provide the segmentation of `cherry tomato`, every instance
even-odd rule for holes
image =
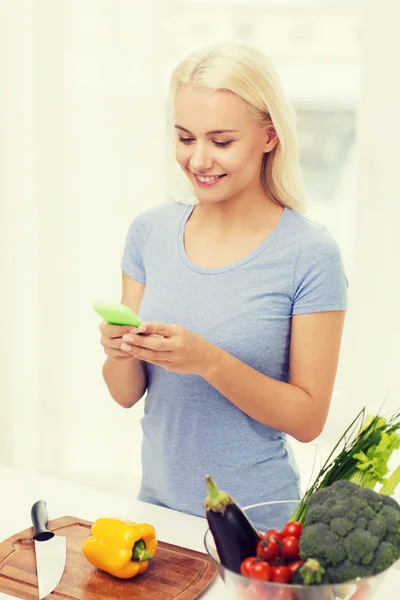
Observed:
[[[268,581],[270,577],[271,567],[268,563],[255,557],[248,557],[242,561],[240,569],[241,574],[248,577],[261,580]]]
[[[251,564],[250,570],[250,577],[255,579],[259,579],[265,581],[269,581],[271,576],[271,566],[267,562],[263,561],[256,561]]]
[[[274,600],[273,592],[264,588],[264,585],[262,581],[253,580],[246,590],[245,600]]]
[[[284,565],[279,565],[277,566],[273,566],[272,569],[271,579],[273,582],[280,583],[288,583],[292,580],[291,579],[292,576],[289,567]]]
[[[270,536],[268,535],[273,535],[279,539],[283,539],[284,535],[283,536],[282,532],[277,529],[270,529],[265,533],[263,537]]]
[[[280,588],[276,593],[274,592],[273,600],[295,600],[295,596],[293,590],[292,590],[288,588]]]
[[[260,583],[262,586],[262,582],[258,582],[252,581],[249,586],[240,583],[235,585],[235,597],[237,597],[241,599],[242,600],[256,600],[257,596],[255,591],[252,590],[251,585],[254,583]]]
[[[248,557],[242,561],[240,569],[241,574],[245,576],[250,576],[250,569],[252,565],[257,559],[256,557]]]
[[[282,541],[277,538],[273,533],[268,536],[264,536],[258,543],[256,552],[258,557],[264,560],[272,561],[280,555],[282,546]]]
[[[286,559],[293,560],[297,560],[299,557],[299,539],[293,536],[288,536],[283,538],[282,542],[283,546],[283,555]]]
[[[297,560],[293,562],[292,562],[287,565],[291,573],[291,577],[293,578],[293,576],[296,571],[304,562],[303,560]]]
[[[296,521],[286,523],[282,529],[282,533],[283,537],[292,536],[293,536],[299,539],[301,535],[303,529],[303,525],[300,523]]]

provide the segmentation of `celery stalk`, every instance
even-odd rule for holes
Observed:
[[[378,492],[381,494],[392,496],[394,493],[396,488],[400,483],[400,464],[391,475],[385,482]]]

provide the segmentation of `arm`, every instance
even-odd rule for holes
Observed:
[[[120,360],[107,357],[102,370],[103,377],[111,395],[115,401],[123,407],[127,408],[131,407],[142,398],[147,388],[147,384],[145,368],[141,361],[127,355],[127,357]],[[122,292],[121,303],[130,307],[134,312],[138,313],[142,297],[145,289],[145,285],[132,279],[123,272],[122,275]],[[131,329],[131,327],[121,328],[121,334],[125,333]],[[119,344],[122,338],[118,338]]]
[[[281,382],[263,374],[197,334],[175,324],[143,323],[138,330],[161,334],[163,339],[127,334],[123,337],[125,351],[142,360],[179,374],[196,374],[204,379],[241,410],[259,422],[280,431],[285,432],[304,443],[312,441],[322,432],[327,417],[337,369],[345,315],[344,310],[302,314],[292,316],[292,324],[289,368],[290,372],[289,383]]]
[[[290,354],[290,376],[289,383],[277,381],[261,373],[214,345],[210,350],[210,359],[200,375],[241,410],[254,419],[277,430],[285,432],[301,442],[309,442],[316,438],[323,430],[328,413],[338,364],[345,314],[344,310],[298,315],[292,316],[292,324]]]

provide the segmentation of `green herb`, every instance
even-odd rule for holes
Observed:
[[[387,419],[379,415],[374,416],[370,415],[365,416],[365,406],[343,434],[328,457],[313,483],[307,490],[291,518],[304,524],[305,520],[305,510],[307,499],[316,491],[327,487],[340,480],[349,480],[363,487],[374,489],[377,483],[383,484],[378,492],[387,495],[392,495],[400,481],[400,465],[388,479],[389,470],[387,464],[394,450],[400,448],[400,438],[398,433],[400,429],[400,411],[395,412],[391,417]],[[342,444],[343,446],[338,455],[332,459]]]

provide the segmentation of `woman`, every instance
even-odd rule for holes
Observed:
[[[134,309],[145,323],[139,329],[101,324],[101,342],[108,357],[102,371],[113,400],[129,409],[146,394],[143,427],[141,500],[204,517],[205,475],[210,472],[221,489],[229,491],[242,506],[272,500],[300,498],[299,475],[286,434],[307,443],[322,433],[328,412],[337,369],[347,298],[347,281],[338,247],[326,229],[303,216],[303,193],[300,179],[294,116],[266,59],[255,50],[237,45],[218,45],[188,57],[173,72],[171,86],[176,137],[176,160],[192,185],[197,200],[190,205],[177,202],[161,203],[136,217],[129,228],[122,263],[123,278],[122,303]],[[270,515],[277,527],[288,517],[292,507]]]

